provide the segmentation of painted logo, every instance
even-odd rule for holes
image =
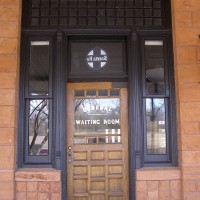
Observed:
[[[101,48],[97,47],[93,49],[87,54],[86,61],[89,67],[95,70],[100,70],[104,67],[105,67],[108,61],[108,56],[105,50],[104,50]]]

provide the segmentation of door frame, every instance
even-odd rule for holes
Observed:
[[[56,51],[58,71],[55,76],[60,78],[55,78],[58,92],[57,92],[56,96],[57,108],[57,113],[60,117],[60,121],[56,119],[58,125],[56,126],[59,133],[56,137],[59,144],[56,142],[55,153],[55,166],[58,166],[61,170],[62,194],[62,199],[68,200],[67,197],[67,185],[66,178],[67,174],[66,153],[66,113],[62,111],[66,109],[67,104],[66,99],[66,86],[67,80],[66,76],[67,72],[67,68],[62,66],[67,66],[66,54],[67,54],[69,50],[63,47],[67,47],[67,42],[63,42],[66,38],[66,36],[71,36],[76,37],[80,36],[80,31],[83,36],[94,36],[94,34],[96,38],[103,35],[104,37],[113,35],[118,36],[127,37],[127,56],[126,54],[128,73],[127,87],[128,97],[128,141],[129,149],[128,147],[129,173],[129,200],[135,200],[135,177],[136,161],[140,162],[140,155],[137,156],[135,153],[137,148],[140,153],[141,144],[138,144],[139,134],[136,135],[140,126],[141,120],[141,113],[139,108],[141,108],[141,101],[139,94],[141,90],[139,90],[140,84],[139,76],[141,71],[136,67],[138,62],[137,56],[138,57],[136,49],[140,48],[137,42],[136,31],[129,29],[80,29],[73,29],[69,30],[65,30],[63,34],[63,32],[58,32],[57,35]],[[113,82],[113,79],[107,81]],[[86,81],[89,82],[90,80]]]

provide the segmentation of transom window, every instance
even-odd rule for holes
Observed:
[[[68,25],[73,26],[86,26],[90,25],[97,26],[135,26],[160,27],[166,25],[166,15],[163,8],[165,5],[165,1],[161,0],[30,0],[30,8],[27,3],[28,8],[26,14],[29,21],[26,22],[26,26],[64,26]]]

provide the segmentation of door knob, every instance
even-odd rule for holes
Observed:
[[[72,162],[72,147],[70,145],[68,148],[68,163],[71,164]]]

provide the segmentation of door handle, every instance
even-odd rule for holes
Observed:
[[[71,164],[72,162],[72,147],[70,145],[68,148],[68,163]]]

